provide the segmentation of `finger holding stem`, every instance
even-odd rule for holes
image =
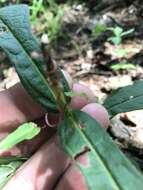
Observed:
[[[80,172],[73,166],[69,167],[70,161],[68,157],[65,154],[59,144],[57,140],[57,137],[53,137],[50,141],[41,147],[39,151],[32,156],[18,171],[16,175],[11,179],[3,189],[4,190],[8,190],[12,189],[17,190],[21,189],[22,190],[36,190],[34,189],[43,190],[53,190],[53,186],[55,189],[55,185],[59,179],[61,179],[60,180],[56,187],[56,190],[63,190],[64,186],[66,185],[67,190],[87,190],[86,187],[84,179]],[[94,109],[98,112],[99,110],[100,109],[100,113],[103,120],[107,121],[107,114],[104,108],[100,108],[97,105],[94,105],[98,107]],[[96,115],[91,117],[95,117],[99,121],[103,128],[104,126],[104,122],[100,122],[100,121],[98,117],[100,116],[95,114]],[[80,158],[80,162],[81,161],[86,164],[86,157],[84,156]],[[76,179],[75,181],[75,176],[79,177],[78,182]],[[84,110],[88,113],[91,108],[89,106],[89,110]],[[63,178],[60,178],[63,174],[65,172]]]

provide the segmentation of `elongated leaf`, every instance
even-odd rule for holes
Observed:
[[[66,117],[64,121],[60,124],[59,131],[59,137],[64,149],[71,158],[75,159],[75,156],[80,155],[78,154],[87,149],[90,149],[86,154],[87,158],[87,162],[86,166],[83,165],[76,160],[76,162],[84,175],[90,190],[142,190],[143,184],[143,179],[142,175],[131,163],[118,149],[112,141],[104,129],[102,129],[98,123],[92,118],[87,114],[80,111],[74,111],[74,115],[75,121],[71,118]],[[85,127],[80,128],[80,124]]]
[[[0,152],[6,151],[7,150],[11,148],[17,144],[25,140],[29,140],[33,138],[40,133],[40,129],[36,124],[32,123],[26,123],[24,124],[19,127],[13,132],[10,134],[0,142]]]
[[[141,109],[143,109],[143,81],[138,81],[131,85],[127,86],[119,89],[115,91],[105,100],[104,105],[108,111],[110,115],[111,118],[117,114],[120,113],[136,110]]]
[[[32,97],[45,108],[49,110],[57,111],[56,102],[54,94],[48,84],[43,72],[42,68],[43,58],[41,52],[40,47],[38,43],[33,36],[30,29],[30,25],[28,20],[29,12],[27,5],[16,5],[0,9],[0,46],[6,53],[12,62],[15,66],[17,72],[24,86]]]
[[[134,32],[136,30],[133,28],[131,29],[130,29],[124,32],[122,32],[121,36],[125,36],[129,34]]]

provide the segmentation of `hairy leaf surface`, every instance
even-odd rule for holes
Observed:
[[[64,149],[71,158],[75,159],[75,157],[85,150],[88,150],[86,154],[87,161],[87,165],[85,166],[78,161],[77,159],[75,160],[84,175],[90,190],[100,189],[105,190],[142,190],[143,184],[143,179],[142,175],[131,163],[118,149],[112,141],[104,129],[102,129],[98,123],[92,118],[87,114],[80,111],[74,111],[74,119],[66,117],[64,121],[60,124],[59,131],[60,140],[62,144]]]
[[[25,5],[16,5],[0,9],[0,46],[6,53],[12,62],[15,66],[17,72],[24,86],[32,97],[45,108],[49,110],[57,111],[56,102],[54,94],[49,86],[46,78],[43,71],[42,67],[43,59],[39,44],[32,35],[28,19],[29,13],[28,7]]]

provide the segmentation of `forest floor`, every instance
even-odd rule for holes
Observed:
[[[47,36],[47,28],[39,22],[32,20],[32,26],[33,30],[39,39],[46,44],[52,57],[61,67],[69,72],[75,81],[77,81],[90,87],[93,91],[98,101],[102,103],[105,98],[114,90],[120,87],[131,84],[136,80],[143,79],[143,17],[142,13],[143,7],[143,3],[137,3],[140,1],[134,1],[134,3],[117,5],[112,4],[106,7],[96,9],[96,4],[92,3],[93,4],[77,3],[70,5],[62,4],[63,17],[60,27],[55,20],[52,20],[56,26],[50,30],[53,31]],[[143,164],[142,160],[143,156],[143,110],[135,111],[118,115],[110,124],[109,132],[116,142],[126,154],[130,156],[140,164],[140,168],[143,169]],[[19,81],[18,77],[13,67],[11,67],[5,55],[1,51],[0,58],[0,89],[8,88]],[[113,32],[108,29],[112,27],[114,30],[117,26],[123,29],[123,31],[129,31],[131,28],[135,30],[121,38],[121,42],[119,44],[115,44],[108,39],[114,36]],[[37,15],[39,20],[43,21],[44,17]],[[56,34],[56,38],[52,37]]]

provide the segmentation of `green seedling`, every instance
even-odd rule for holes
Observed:
[[[108,37],[108,41],[112,42],[115,46],[115,49],[113,51],[115,56],[120,59],[121,62],[121,59],[126,57],[132,50],[133,52],[133,49],[129,49],[120,47],[121,44],[124,36],[126,36],[135,31],[133,30],[135,29],[129,29],[131,30],[124,31],[123,28],[122,28],[118,26],[115,27],[107,28],[107,30],[110,30],[113,34],[114,35],[109,38]],[[128,64],[122,64],[122,61],[121,63],[114,65],[111,66],[111,69],[116,70],[118,70],[123,69],[121,70],[128,69],[133,69],[134,65]]]
[[[131,63],[124,62],[122,63],[115,64],[111,66],[110,65],[110,69],[115,70],[113,71],[124,70],[132,70],[136,69],[136,66]]]
[[[119,58],[122,58],[127,56],[130,51],[130,50],[124,48],[116,47],[114,51],[115,55]]]
[[[92,36],[96,38],[97,37],[107,30],[107,26],[104,24],[96,24],[95,28],[92,30]]]
[[[31,97],[48,112],[58,113],[62,113],[62,120],[58,127],[58,136],[64,151],[73,161],[80,170],[85,178],[85,181],[89,190],[142,190],[143,184],[143,178],[142,174],[117,147],[105,130],[100,125],[97,121],[87,114],[81,111],[72,109],[69,107],[70,99],[74,94],[72,94],[67,82],[61,70],[58,65],[55,66],[51,59],[47,64],[45,52],[41,50],[38,42],[32,34],[28,18],[29,18],[29,11],[27,6],[23,5],[18,5],[16,6],[11,6],[0,9],[0,27],[1,31],[0,40],[0,46],[7,55],[15,67],[22,84]],[[118,113],[130,111],[138,109],[143,109],[143,81],[138,81],[132,85],[119,89],[106,99],[103,104],[106,107],[111,119]],[[39,129],[35,126],[36,132],[27,127],[18,128],[16,131],[6,137],[0,144],[0,149],[5,150],[27,138],[27,133],[30,138],[39,133]],[[2,177],[0,179],[0,184],[4,185],[12,174],[13,176],[18,166],[15,164],[14,171],[12,167],[10,172],[9,169],[9,165],[2,169],[3,165],[0,165]],[[86,151],[86,156],[88,164],[85,166],[76,158],[84,152]],[[45,73],[44,65],[47,65],[47,70]]]
[[[118,45],[121,44],[123,37],[128,35],[134,32],[134,29],[130,29],[126,31],[122,30],[124,29],[118,26],[116,27],[111,27],[106,29],[109,30],[113,33],[113,37],[112,35],[109,39],[108,37],[108,41],[112,42],[114,45]]]

